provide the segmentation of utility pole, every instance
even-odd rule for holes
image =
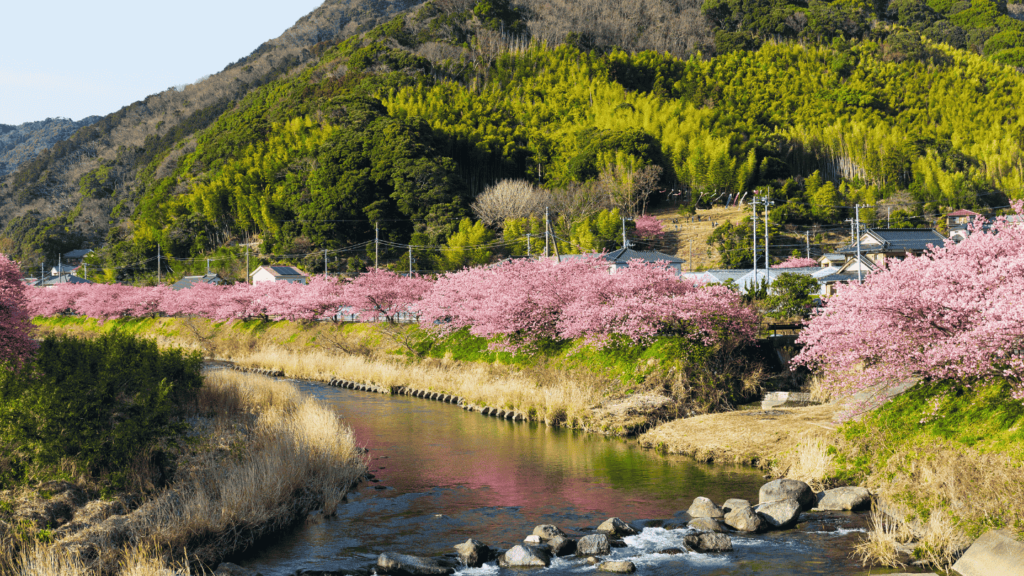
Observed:
[[[626,237],[625,218],[626,217],[622,217],[622,233],[623,249],[624,249],[628,248],[628,242]]]
[[[809,235],[809,231],[805,231],[806,253],[806,257],[810,259],[810,254]]]
[[[328,273],[328,259],[327,250],[325,247],[324,252],[324,274],[325,278],[327,277]]]
[[[764,204],[765,213],[764,217],[765,225],[765,253],[766,259],[765,268],[767,281],[770,282],[770,268],[769,245],[770,234],[769,233],[769,206],[774,205],[774,202],[770,201],[770,197],[765,199]]]
[[[375,221],[375,269],[379,268],[379,223]]]
[[[544,257],[548,259],[550,251],[549,244],[549,238],[550,234],[549,229],[549,210],[546,206],[545,211],[545,238]]]
[[[753,248],[752,252],[753,258],[753,280],[756,286],[757,276],[757,209],[758,199],[756,195],[757,191],[755,189],[751,204],[753,211],[753,218],[752,222],[753,234]]]
[[[246,243],[246,260],[245,281],[248,285],[249,283],[249,269],[248,271],[249,265],[249,245],[250,244]]]
[[[862,269],[860,242],[859,210],[860,206],[859,204],[855,206],[855,215],[857,235],[856,242],[858,273],[858,283],[862,283]]]
[[[210,273],[210,260],[208,257],[206,260],[206,275],[209,275]]]
[[[527,255],[528,257],[532,256],[531,234],[528,233],[526,236],[527,236],[528,251]]]
[[[60,253],[58,253],[58,268],[57,266],[58,274],[58,278],[63,275],[62,264],[62,257]]]
[[[88,277],[88,272],[87,263],[83,262],[84,270],[84,277],[87,281]]]
[[[158,245],[158,259],[157,257],[158,263],[158,283],[159,285],[162,281],[161,260],[161,250],[159,242]]]
[[[409,276],[411,277],[413,273],[413,262],[412,245],[408,246],[409,268]]]
[[[689,257],[688,261],[689,267],[689,272],[692,272],[692,259],[693,261],[692,252],[692,239],[690,239],[689,242]]]
[[[887,208],[887,229],[891,227],[891,206]]]

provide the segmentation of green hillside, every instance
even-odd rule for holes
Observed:
[[[200,259],[223,247],[258,238],[261,252],[303,261],[311,271],[323,270],[321,250],[340,251],[372,239],[378,222],[382,241],[436,246],[448,242],[479,193],[502,178],[525,178],[557,198],[586,187],[603,198],[592,210],[621,208],[644,167],[659,166],[657,187],[689,191],[683,211],[753,189],[771,188],[773,225],[841,227],[853,204],[863,204],[862,220],[891,217],[901,225],[929,225],[947,208],[1003,207],[1024,195],[1024,127],[1021,72],[1013,67],[1018,24],[1007,5],[976,0],[967,8],[898,1],[883,7],[842,2],[762,6],[707,1],[702,9],[716,29],[704,52],[626,51],[594,42],[593,35],[570,33],[558,44],[528,39],[540,18],[531,7],[484,1],[429,3],[319,52],[315,60],[248,92],[200,129],[162,147],[140,166],[129,192],[119,195],[95,265],[143,278],[156,264],[128,266],[156,255],[157,245],[171,257]],[[56,218],[22,217],[8,223],[5,242],[24,258],[41,257],[48,247],[71,241],[78,208]],[[101,165],[80,178],[80,204],[104,192],[109,169]],[[968,37],[978,27],[993,33],[981,45],[948,41],[934,30],[947,28],[953,21]],[[855,15],[871,27],[823,29],[829,14]],[[574,251],[580,220],[561,219],[563,250]],[[385,261],[404,267],[403,251],[385,252]],[[424,268],[443,269],[447,261],[439,257]],[[477,232],[483,242],[499,230]],[[356,249],[343,257],[370,256]]]

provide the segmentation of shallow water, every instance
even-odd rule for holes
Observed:
[[[612,515],[631,521],[643,519],[671,519],[700,495],[720,503],[733,496],[755,501],[764,476],[748,467],[699,464],[685,458],[657,455],[622,440],[485,417],[448,404],[402,396],[393,397],[296,382],[305,391],[333,405],[353,428],[359,443],[369,449],[370,469],[378,481],[363,483],[338,510],[338,517],[314,521],[258,546],[236,562],[269,576],[308,571],[354,571],[372,564],[382,551],[428,556],[452,553],[452,546],[471,537],[495,547],[508,548],[520,542],[538,524],[551,523],[570,533],[591,529]],[[642,575],[797,574],[867,574],[848,554],[866,524],[863,514],[806,514],[797,529],[747,537],[733,535],[734,553],[665,555],[657,551],[680,544],[687,531],[647,527],[640,535],[626,539],[627,547],[613,550],[612,558],[633,560]],[[576,560],[557,559],[551,568],[539,572],[547,576],[596,572]],[[517,573],[492,566],[462,571],[466,574]]]

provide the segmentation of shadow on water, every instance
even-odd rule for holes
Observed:
[[[302,390],[333,405],[353,428],[359,442],[369,450],[369,466],[377,481],[362,483],[339,508],[337,517],[311,522],[258,547],[238,562],[267,576],[294,573],[301,570],[354,571],[367,567],[384,550],[430,557],[452,552],[452,546],[471,537],[504,549],[516,544],[538,524],[551,523],[571,532],[591,529],[612,515],[628,520],[669,519],[687,508],[696,496],[707,496],[719,503],[732,496],[755,501],[764,476],[749,467],[699,464],[684,458],[658,455],[623,440],[483,417],[446,404],[402,396],[390,397],[298,382]],[[726,555],[694,554],[671,556],[656,553],[667,547],[678,546],[686,531],[650,528],[627,540],[628,547],[614,550],[613,557],[634,560],[640,574],[865,574],[848,553],[865,523],[861,514],[809,515],[797,530],[747,537],[733,536],[736,552]],[[577,561],[558,560],[544,575],[594,572]],[[464,571],[468,574],[496,574],[497,567]]]

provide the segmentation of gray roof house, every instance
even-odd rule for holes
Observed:
[[[617,269],[628,267],[631,261],[638,260],[647,263],[666,263],[677,275],[681,275],[681,267],[685,260],[671,255],[651,250],[637,251],[626,247],[612,252],[598,254],[594,253],[587,254],[565,255],[559,258],[563,260],[590,257],[597,257],[609,262],[609,270],[613,275]]]
[[[745,269],[712,269],[707,271],[686,273],[682,277],[701,283],[712,284],[722,284],[731,280],[735,282],[752,271]]]
[[[190,288],[197,284],[211,284],[220,285],[224,283],[224,280],[217,274],[206,274],[201,276],[188,276],[184,277],[170,286],[173,290],[178,290]]]
[[[91,249],[80,249],[67,252],[62,255],[62,260],[76,265],[81,263],[85,257],[94,251]]]

